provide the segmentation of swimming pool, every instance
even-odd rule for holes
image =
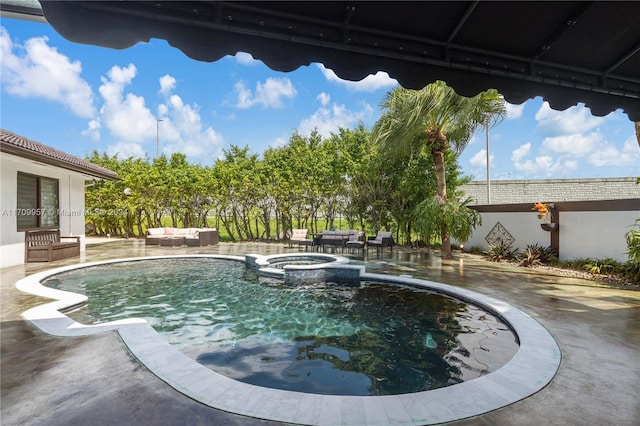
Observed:
[[[281,279],[263,278],[247,269],[243,263],[228,260],[200,259],[145,260],[85,268],[56,275],[42,282],[45,286],[88,295],[87,305],[78,313],[98,323],[127,318],[143,318],[185,354],[215,371],[246,383],[272,388],[331,395],[390,395],[430,390],[463,382],[497,370],[515,354],[518,348],[517,338],[508,326],[495,316],[478,307],[446,295],[404,285],[365,281],[349,285],[322,282],[293,286],[285,285]],[[298,259],[284,258],[272,263],[279,266],[326,263],[326,259],[316,261],[302,256]]]
[[[514,307],[499,300],[466,289],[410,277],[365,272],[364,267],[356,268],[343,265],[348,275],[356,271],[362,280],[399,284],[425,289],[467,301],[502,319],[517,335],[520,345],[515,355],[498,370],[461,383],[431,390],[404,394],[377,396],[325,395],[268,388],[249,384],[222,375],[196,362],[170,344],[143,319],[124,319],[91,325],[81,324],[63,313],[86,303],[86,297],[77,293],[65,292],[42,286],[40,282],[59,273],[100,265],[115,265],[123,262],[143,260],[141,257],[61,267],[31,275],[15,284],[19,290],[54,300],[23,312],[22,317],[47,333],[60,336],[82,336],[116,330],[131,354],[152,373],[186,396],[214,408],[251,417],[298,424],[344,424],[348,425],[399,424],[425,425],[453,421],[479,415],[508,405],[538,392],[551,381],[559,367],[561,359],[559,347],[551,335],[534,319]],[[258,265],[258,271],[269,276],[279,275],[276,268],[269,268],[269,256],[253,255],[241,256],[195,255],[147,257],[143,259],[203,258],[232,260]],[[320,265],[298,266],[293,265],[279,270],[280,277],[294,276],[289,282],[298,282],[302,273],[303,282],[310,276],[335,275],[335,265]],[[308,275],[304,268],[308,268],[314,272]]]

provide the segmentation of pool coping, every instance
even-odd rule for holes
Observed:
[[[79,324],[61,312],[83,304],[88,299],[84,295],[48,288],[39,283],[44,279],[53,275],[75,269],[121,262],[174,258],[210,258],[245,262],[245,256],[201,255],[137,257],[87,263],[56,268],[31,275],[17,282],[15,287],[24,292],[53,299],[54,301],[27,310],[21,316],[45,332],[59,336],[81,336],[116,330],[133,355],[155,375],[183,394],[210,407],[242,415],[281,422],[315,425],[380,425],[397,424],[420,425],[450,422],[483,414],[519,401],[543,389],[555,376],[561,361],[561,354],[557,343],[544,327],[525,313],[502,301],[468,290],[437,282],[408,277],[363,272],[361,278],[426,288],[469,301],[497,315],[511,326],[518,336],[521,345],[513,358],[497,371],[466,382],[438,389],[408,394],[383,396],[341,396],[313,394],[266,388],[240,382],[217,373],[191,359],[170,344],[143,319],[129,319],[94,325]]]

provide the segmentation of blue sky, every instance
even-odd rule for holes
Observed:
[[[268,147],[286,143],[294,131],[308,135],[314,128],[327,137],[341,127],[352,128],[362,121],[370,129],[380,115],[379,102],[397,83],[384,72],[357,82],[342,81],[320,64],[312,64],[289,73],[274,72],[244,52],[212,63],[194,61],[162,40],[153,40],[122,51],[71,43],[59,36],[49,25],[6,18],[0,21],[1,85],[1,128],[83,158],[94,150],[124,156],[156,156],[156,137],[163,153],[183,152],[193,162],[209,165],[230,145],[249,146],[252,152],[261,153]],[[582,104],[562,112],[552,110],[542,99],[536,98],[519,105],[508,105],[508,118],[490,130],[491,179],[534,179],[557,178],[623,177],[640,175],[640,151],[632,123],[624,113],[617,111],[605,117],[594,117]],[[463,171],[479,180],[486,179],[485,133],[481,132],[474,136],[459,159]]]

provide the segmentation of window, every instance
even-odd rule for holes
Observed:
[[[16,213],[18,230],[37,228],[54,228],[59,226],[59,220],[58,213],[59,207],[58,180],[24,173],[18,172],[17,181],[17,208]]]

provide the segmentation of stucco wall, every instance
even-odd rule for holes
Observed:
[[[522,180],[499,180],[490,182],[491,192],[491,202],[487,203],[487,186],[486,181],[474,181],[462,187],[465,194],[475,200],[472,204],[501,204],[547,202],[576,201],[626,199],[640,198],[640,185],[636,184],[636,178],[630,177],[627,178],[574,179]]]
[[[471,238],[465,243],[465,247],[478,247],[484,250],[489,250],[489,244],[485,239],[495,226],[499,222],[514,239],[513,248],[524,249],[529,244],[538,244],[545,247],[550,246],[550,233],[541,229],[540,225],[540,221],[535,214],[531,213],[513,212],[499,212],[493,213],[481,212],[482,225],[476,227]]]
[[[2,153],[0,157],[0,175],[1,179],[0,188],[1,192],[0,201],[0,268],[24,263],[24,232],[17,232],[16,215],[11,211],[16,208],[17,200],[17,171],[58,179],[59,183],[59,207],[63,214],[59,219],[60,230],[62,235],[72,235],[81,237],[81,248],[83,252],[85,247],[84,234],[84,193],[85,175],[24,159],[13,155]]]
[[[625,233],[629,231],[635,220],[640,217],[640,211],[563,211],[560,216],[559,237],[559,248],[560,260],[564,260],[580,258],[593,258],[597,259],[610,258],[622,262],[627,262]],[[485,238],[499,221],[515,239],[513,246],[521,251],[529,244],[538,244],[544,247],[551,246],[551,233],[541,229],[540,221],[533,212],[481,212],[482,225],[476,228],[471,238],[465,244],[465,248],[478,247],[488,251],[489,245]]]
[[[640,218],[640,211],[617,211],[615,212],[563,212],[561,218],[562,222],[559,231],[561,235],[561,246],[567,247],[569,257],[561,255],[561,260],[568,258],[612,258],[619,261],[626,261],[628,257],[626,253],[627,247],[624,235],[631,227],[636,219]]]

